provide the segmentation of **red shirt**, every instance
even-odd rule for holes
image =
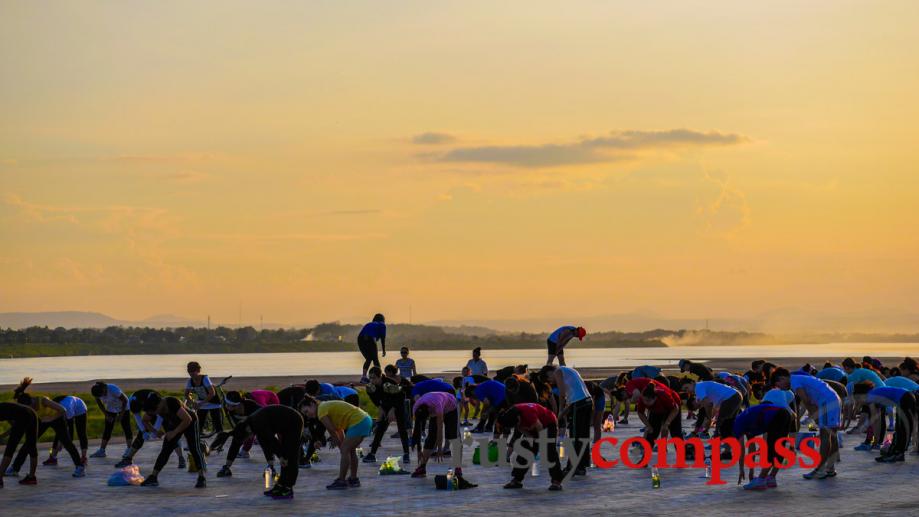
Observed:
[[[679,410],[681,402],[679,394],[669,388],[662,386],[655,386],[655,392],[656,396],[654,404],[647,408],[651,413],[660,414],[668,414],[675,409]],[[646,407],[640,398],[636,406],[638,410],[646,409]]]
[[[557,419],[555,414],[540,404],[530,403],[520,403],[513,406],[520,412],[520,417],[518,426],[522,428],[532,428],[538,422],[544,427],[551,425],[557,425]]]
[[[644,390],[649,383],[653,383],[657,386],[662,387],[669,389],[669,387],[658,381],[652,379],[646,378],[640,378],[631,380],[626,383],[625,388],[627,394],[630,399],[633,393],[636,389],[640,392]]]

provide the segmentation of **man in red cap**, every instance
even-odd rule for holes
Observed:
[[[571,339],[575,337],[582,341],[586,335],[586,331],[583,327],[567,326],[562,326],[553,332],[548,338],[547,342],[548,356],[547,365],[552,365],[557,356],[560,365],[565,367],[564,348]]]

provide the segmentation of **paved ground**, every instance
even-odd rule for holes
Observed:
[[[216,479],[215,473],[223,463],[223,455],[211,456],[208,489],[194,490],[195,475],[175,469],[175,458],[160,476],[160,488],[108,487],[106,481],[123,446],[110,446],[111,458],[91,460],[86,479],[71,479],[72,469],[66,456],[58,467],[38,467],[39,486],[18,486],[15,478],[5,477],[6,486],[0,492],[0,514],[5,516],[32,515],[117,515],[121,516],[202,514],[241,515],[278,514],[337,514],[341,515],[396,514],[487,514],[498,511],[544,515],[572,511],[579,515],[622,513],[629,515],[669,515],[695,512],[710,515],[770,514],[779,515],[919,515],[919,493],[916,482],[919,477],[919,456],[908,456],[905,463],[886,465],[874,463],[872,454],[852,451],[857,439],[848,435],[838,478],[822,481],[805,481],[797,467],[784,472],[779,477],[780,488],[768,492],[748,493],[736,486],[736,468],[726,475],[727,485],[707,486],[699,470],[664,470],[661,489],[652,489],[649,470],[631,470],[620,467],[608,470],[592,469],[586,478],[576,478],[560,493],[547,491],[549,476],[527,477],[524,490],[509,491],[501,488],[510,475],[507,468],[466,465],[466,476],[480,487],[455,493],[435,490],[432,474],[446,472],[447,465],[432,466],[427,479],[411,479],[407,476],[377,476],[377,467],[361,464],[362,487],[332,493],[324,488],[337,474],[337,451],[322,451],[323,461],[310,470],[301,470],[294,501],[273,501],[261,495],[263,462],[255,449],[250,460],[237,460],[232,479]],[[159,442],[147,445],[137,457],[143,472],[148,472],[159,449]],[[637,434],[637,425],[618,427],[613,435],[621,440]],[[385,441],[383,451],[393,453],[399,449],[394,439]]]

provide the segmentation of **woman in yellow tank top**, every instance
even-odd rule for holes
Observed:
[[[37,396],[33,397],[24,392],[31,383],[33,379],[26,377],[14,391],[14,398],[20,404],[32,408],[35,412],[39,419],[38,438],[49,428],[54,430],[56,438],[68,452],[75,466],[74,477],[83,477],[85,466],[72,441],[66,422],[66,411],[64,407],[45,396]],[[26,458],[27,452],[24,447],[16,457],[8,473],[13,474],[18,473]]]

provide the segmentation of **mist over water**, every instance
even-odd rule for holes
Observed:
[[[338,375],[358,375],[363,361],[359,352],[348,352],[130,355],[56,357],[0,359],[0,384],[15,384],[24,376],[32,376],[37,383],[84,381],[99,379],[114,379],[173,378],[186,376],[185,365],[192,360],[201,362],[206,373],[216,378],[228,375],[252,377]],[[838,362],[845,356],[905,357],[919,355],[919,343],[831,343],[821,344],[777,345],[765,347],[743,346],[680,346],[661,348],[581,348],[574,346],[565,350],[569,366],[586,367],[626,368],[645,364],[674,365],[681,358],[702,360],[724,358],[740,358],[819,357]],[[420,372],[458,372],[470,357],[470,352],[461,350],[428,351],[418,350],[411,353]],[[492,371],[507,365],[526,364],[535,367],[545,363],[546,357],[545,349],[498,350],[485,347],[482,354]],[[399,357],[395,351],[380,359],[384,365],[393,362]]]

